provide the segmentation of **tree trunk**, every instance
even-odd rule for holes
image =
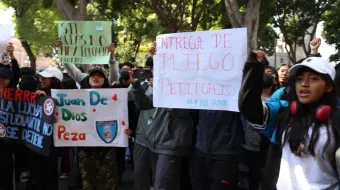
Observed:
[[[58,9],[63,12],[66,17],[70,20],[82,21],[85,20],[86,16],[87,6],[89,2],[89,0],[79,0],[79,4],[77,9],[75,6],[74,1],[70,0],[58,0],[56,1],[57,7]],[[85,72],[88,72],[88,65],[76,65],[79,66],[83,67]]]
[[[35,71],[36,69],[36,57],[33,53],[31,49],[30,45],[27,41],[23,41],[21,42],[25,50],[29,57],[30,61],[30,67],[34,69]]]
[[[79,3],[78,8],[77,8],[71,4],[73,3],[69,0],[58,0],[56,1],[57,7],[58,9],[63,12],[66,17],[70,20],[77,20],[82,21],[80,20],[85,20],[86,14],[86,8],[89,2],[89,0],[80,0]]]
[[[175,33],[181,30],[182,26],[183,28],[184,18],[185,12],[188,7],[188,0],[175,0],[171,1],[155,0],[149,0],[150,4],[151,7],[156,14],[159,20],[163,23],[164,27],[165,33]],[[173,9],[173,4],[176,4],[176,9]]]
[[[248,0],[248,3],[246,8],[246,12],[244,16],[242,16],[239,5],[238,0],[224,0],[228,16],[231,24],[232,24],[233,28],[238,28],[245,27],[247,28],[248,48],[248,52],[252,51],[257,49],[257,42],[258,28],[260,16],[260,10],[261,0]]]

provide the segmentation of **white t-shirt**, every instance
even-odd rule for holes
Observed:
[[[308,144],[304,147],[306,153],[308,154],[302,153],[300,157],[291,152],[288,141],[284,146],[282,150],[282,154],[280,170],[279,177],[277,185],[277,190],[324,190],[335,190],[339,189],[337,174],[330,161],[332,155],[332,158],[335,158],[335,153],[331,152],[335,147],[334,141],[331,141],[323,155],[324,146],[327,141],[327,131],[326,127],[320,127],[320,134],[315,146],[315,158],[308,152]],[[311,136],[312,128],[309,128],[309,136]]]

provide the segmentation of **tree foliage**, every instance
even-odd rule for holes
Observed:
[[[273,18],[274,26],[280,29],[286,44],[286,49],[292,62],[295,63],[297,60],[296,52],[298,47],[302,47],[303,50],[306,57],[310,54],[310,50],[309,43],[315,36],[316,31],[318,23],[321,21],[322,16],[326,11],[330,9],[332,5],[336,0],[298,0],[300,1],[292,0],[277,0],[275,8],[275,14]]]
[[[88,7],[88,19],[93,20],[109,20],[113,22],[113,39],[116,43],[117,48],[116,55],[120,60],[122,62],[128,61],[133,62],[140,60],[137,62],[144,62],[147,53],[149,48],[149,44],[153,42],[158,34],[162,33],[163,29],[155,14],[150,7],[147,6],[146,2],[141,0],[137,1],[131,0],[122,1],[114,0],[99,0],[91,3]]]
[[[30,59],[31,63],[31,67],[35,68],[36,55],[52,55],[52,47],[54,47],[57,36],[57,24],[58,19],[63,19],[62,15],[58,12],[53,3],[48,6],[51,8],[45,8],[46,6],[47,0],[34,0],[30,1],[16,0],[2,0],[3,3],[8,6],[13,8],[15,11],[14,23],[16,24],[15,32],[16,30],[16,36],[21,40],[22,44],[26,51]]]
[[[335,45],[337,52],[330,57],[330,61],[334,61],[339,62],[340,60],[340,35],[339,31],[340,25],[340,0],[339,0],[334,4],[333,4],[330,10],[326,12],[323,18],[324,23],[323,26],[324,26],[323,37],[327,40],[325,41],[329,44]]]
[[[143,63],[151,43],[155,40],[156,36],[163,33],[203,30],[213,30],[233,27],[228,16],[224,0],[120,0],[98,0],[94,1],[86,0],[34,0],[30,1],[22,0],[0,0],[15,9],[15,13],[16,33],[23,43],[29,49],[26,49],[32,59],[37,55],[50,55],[53,47],[57,38],[57,21],[66,19],[75,20],[107,20],[113,22],[113,38],[116,43],[117,48],[116,55],[120,58],[120,62],[129,61]],[[258,35],[258,44],[260,48],[265,50],[270,53],[274,48],[276,35],[270,24],[271,13],[268,10],[272,4],[270,0],[261,0],[267,5],[260,9],[260,15]],[[246,15],[247,0],[239,0],[240,5],[239,10],[241,14]]]
[[[44,9],[42,2],[36,4],[29,9],[23,17],[15,17],[16,29],[16,34],[20,39],[22,41],[27,41],[31,46],[33,52],[37,55],[43,55],[52,56],[52,50],[55,45],[55,43],[58,38],[58,33],[57,24],[58,20],[64,19],[63,16],[57,9],[53,8]]]

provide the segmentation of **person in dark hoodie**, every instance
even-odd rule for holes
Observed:
[[[268,149],[269,142],[266,141],[266,137],[262,136],[258,131],[251,126],[249,124],[243,116],[242,118],[243,122],[243,126],[245,129],[245,143],[241,146],[243,146],[242,159],[247,167],[249,171],[245,177],[248,182],[248,188],[245,189],[254,190],[258,190],[261,180],[261,170],[264,164],[265,160],[265,156]],[[274,79],[271,75],[264,74],[263,76],[262,97],[262,101],[266,103],[272,94],[272,88],[274,84]],[[266,143],[267,144],[263,145],[264,140]]]
[[[18,148],[18,146],[5,143],[4,140],[0,138],[0,171],[1,169],[0,176],[0,189],[8,190],[12,190],[13,188],[13,179],[12,181],[13,173],[13,159],[12,154],[16,152]],[[0,65],[0,88],[15,88],[16,85],[14,85],[13,80],[14,75],[10,68],[2,65]]]
[[[22,147],[20,146],[5,143],[3,139],[0,138],[0,190],[13,190],[13,179],[12,181],[13,174],[13,165],[14,167],[13,159],[13,155],[20,151]],[[9,56],[9,60],[6,60],[6,63],[0,63],[0,88],[16,88],[18,84],[21,74],[20,70],[19,65],[13,54],[14,50],[13,44],[9,43],[6,50]]]
[[[172,189],[176,190],[180,190],[181,163],[183,156],[187,156],[190,154],[193,125],[192,112],[194,111],[179,109],[155,108],[153,114],[142,118],[142,112],[139,120],[143,119],[146,120],[146,127],[141,131],[143,136],[137,135],[137,139],[136,143],[141,140],[145,146],[136,146],[134,152],[136,156],[139,155],[137,149],[143,152],[148,160],[139,160],[139,162],[147,164],[152,168],[154,168],[154,190],[168,190]],[[145,91],[139,80],[133,77],[133,71],[130,74],[130,79],[133,87],[131,91],[133,99],[138,108],[142,110],[153,110],[152,91]],[[146,175],[147,175],[149,171],[137,171]],[[145,189],[149,181],[144,181]],[[138,168],[135,164],[135,171],[143,168]],[[143,190],[140,186],[135,188]],[[153,165],[153,159],[155,159],[155,165]],[[151,80],[148,85],[152,86]],[[137,127],[137,134],[139,131]],[[150,151],[148,152],[145,148],[146,148]],[[153,89],[149,87],[148,89]],[[153,156],[150,152],[154,154]]]
[[[86,190],[115,190],[116,186],[117,175],[116,164],[116,152],[115,148],[109,147],[83,147],[79,149],[79,165],[83,181],[83,189]],[[87,73],[89,74],[83,73],[73,64],[63,64],[67,72],[76,82],[80,84],[81,89],[90,89],[107,88],[111,88],[109,81],[105,75],[105,71],[100,68],[94,68]],[[111,52],[110,71],[109,77],[111,78],[110,82],[117,81],[118,77],[118,64],[113,60],[115,45],[111,44],[108,50]],[[61,42],[59,41],[59,42],[61,46]]]
[[[59,177],[58,162],[58,158],[62,156],[64,149],[55,147],[52,142],[50,153],[48,157],[39,154],[31,151],[31,157],[32,161],[31,165],[32,181],[34,182],[36,190],[59,190]],[[36,93],[37,96],[51,96],[51,89],[62,89],[64,88],[62,83],[63,75],[61,71],[58,68],[50,67],[43,71],[38,74],[39,78],[40,84]]]
[[[129,125],[129,129],[131,132],[131,137],[133,137],[129,139],[129,148],[132,152],[134,143],[133,141],[134,137],[135,136],[133,132],[136,129],[139,115],[139,111],[136,107],[131,97],[131,95],[129,95],[128,100],[128,107]],[[126,63],[123,63],[122,68],[120,73],[119,82],[115,81],[112,83],[112,87],[115,88],[127,88],[131,85],[130,78],[130,73],[134,67],[133,63],[128,62],[124,62]],[[117,165],[118,179],[118,183],[122,183],[121,182],[122,175],[125,169],[125,156],[126,148],[116,148],[117,155]],[[131,155],[132,159],[133,159],[133,154]]]
[[[241,147],[244,137],[240,113],[227,111],[199,110],[199,119],[197,127],[196,145],[196,149],[192,164],[193,176],[193,189],[198,190],[210,190],[229,189],[233,190],[238,188],[238,171],[239,155],[241,151]]]
[[[17,153],[15,159],[16,167],[15,171],[16,175],[16,181],[19,181],[19,177],[21,182],[28,182],[30,177],[29,174],[30,164],[31,162],[29,158],[31,154],[31,151],[26,147],[22,147],[21,151]],[[39,82],[34,69],[30,67],[22,67],[24,68],[20,68],[20,69],[22,76],[20,81],[18,85],[19,89],[24,90],[26,90],[32,92],[36,92],[38,87]],[[25,185],[28,187],[32,184],[29,183]]]

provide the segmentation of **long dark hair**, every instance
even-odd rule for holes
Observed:
[[[282,147],[287,143],[288,143],[292,152],[293,152],[297,155],[301,155],[301,145],[304,150],[304,145],[308,144],[307,151],[313,156],[315,156],[315,147],[320,135],[320,130],[319,130],[322,126],[326,126],[327,134],[327,139],[326,143],[323,148],[323,154],[331,142],[331,137],[335,144],[335,149],[331,151],[334,153],[339,144],[340,131],[338,126],[337,105],[337,86],[328,75],[319,74],[326,83],[326,86],[332,86],[333,88],[331,92],[325,94],[321,97],[319,101],[313,104],[304,105],[299,103],[298,98],[296,93],[295,84],[293,82],[289,84],[289,90],[287,95],[289,106],[281,111],[278,115],[277,120],[279,124],[279,134],[283,139]],[[322,122],[317,120],[315,110],[321,105],[327,105],[331,107],[332,111],[330,122]],[[292,116],[290,112],[290,106],[293,101],[297,101],[298,109],[295,116]],[[297,77],[304,71],[306,71],[306,69],[301,69],[297,76],[293,76],[291,81],[296,81]],[[309,131],[312,125],[312,132],[309,137]],[[316,73],[317,72],[307,69],[310,72]],[[308,138],[310,142],[306,142]],[[282,142],[281,138],[279,142]]]

